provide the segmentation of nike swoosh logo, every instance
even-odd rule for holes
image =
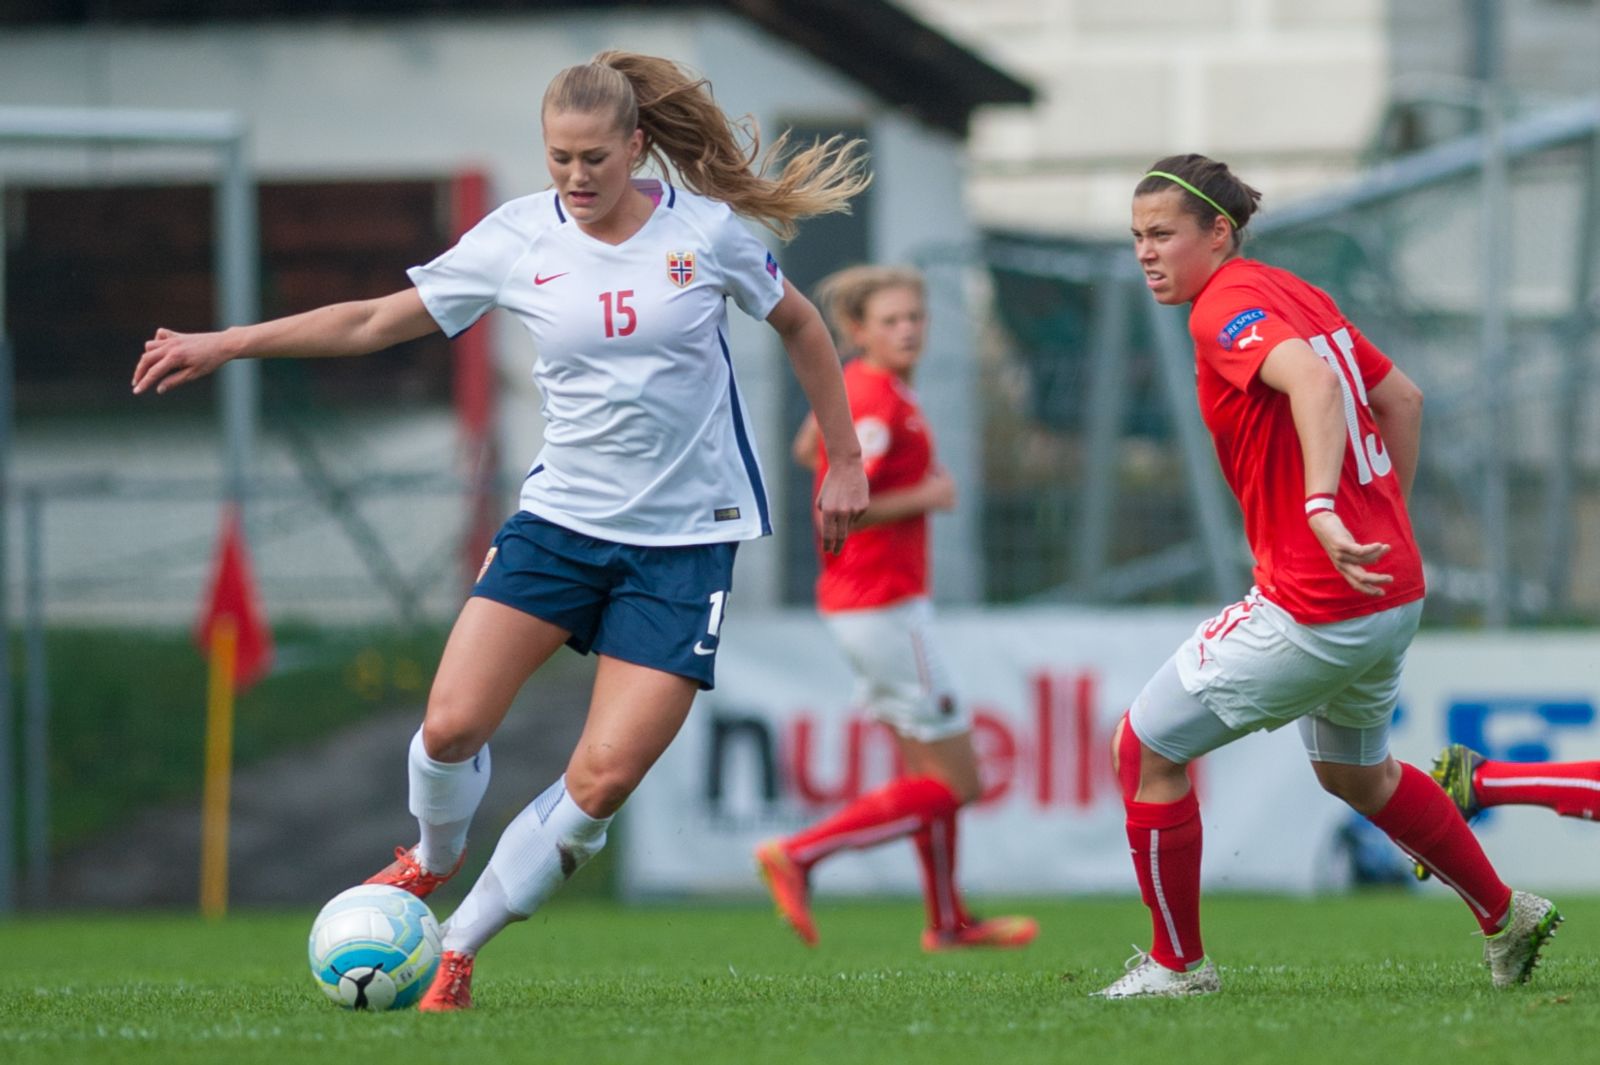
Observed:
[[[563,272],[552,275],[542,277],[536,274],[534,281],[535,286],[540,286],[546,283],[567,275],[569,272]]]
[[[697,641],[692,649],[694,654],[701,656],[713,655],[716,651],[716,648],[705,648],[700,641]]]

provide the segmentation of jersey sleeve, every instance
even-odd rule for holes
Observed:
[[[1190,329],[1198,357],[1214,368],[1230,385],[1243,392],[1249,389],[1267,355],[1283,340],[1298,338],[1298,334],[1253,286],[1232,285],[1215,292],[1206,292],[1190,317]]]
[[[1370,341],[1358,330],[1351,326],[1356,363],[1365,389],[1370,390],[1375,387],[1385,379],[1393,368],[1394,364],[1377,346]]]
[[[754,236],[731,210],[724,207],[712,233],[713,253],[724,289],[748,315],[764,321],[782,298],[784,289],[783,277],[776,260],[764,244]]]
[[[445,334],[453,338],[463,332],[494,307],[506,278],[527,248],[528,238],[513,222],[514,204],[507,204],[489,215],[467,232],[457,244],[427,264],[411,267],[407,273],[429,312]]]
[[[862,448],[863,466],[870,490],[873,488],[895,443],[897,434],[903,431],[903,410],[891,392],[857,378],[849,383],[849,395],[852,417],[858,440]]]

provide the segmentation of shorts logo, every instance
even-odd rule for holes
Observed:
[[[1225,350],[1231,350],[1236,338],[1248,327],[1267,318],[1266,313],[1260,309],[1253,309],[1242,312],[1232,319],[1218,334],[1217,339],[1219,346]],[[1257,335],[1256,340],[1262,339]]]
[[[668,279],[677,287],[684,288],[691,284],[695,276],[695,257],[693,251],[679,251],[666,254]]]
[[[718,522],[739,520],[740,516],[740,508],[736,507],[716,508],[713,513],[714,520]]]
[[[491,547],[488,551],[476,579],[478,581],[483,580],[493,560],[496,556],[498,551],[498,547]]]
[[[712,655],[717,651],[715,647],[706,648],[701,641],[696,641],[692,649],[694,654],[698,656],[707,656]]]

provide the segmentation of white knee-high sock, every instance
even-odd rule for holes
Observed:
[[[490,753],[487,744],[473,757],[463,762],[449,763],[434,760],[426,753],[420,728],[411,742],[408,759],[410,812],[418,819],[420,831],[418,860],[428,871],[438,874],[448,873],[454,868],[464,850],[470,822],[487,789],[491,773]]]
[[[564,776],[528,805],[507,827],[481,876],[443,929],[443,949],[463,953],[473,953],[508,924],[529,918],[573,873],[604,847],[611,818],[592,819],[566,793]]]

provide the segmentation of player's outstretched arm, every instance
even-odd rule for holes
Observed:
[[[826,450],[829,468],[817,495],[817,505],[823,549],[835,553],[841,548],[850,527],[867,507],[868,491],[860,444],[854,429],[837,352],[820,314],[807,298],[785,280],[783,296],[766,320],[781,336],[793,370],[809,402]]]
[[[146,344],[132,378],[133,393],[140,394],[153,388],[158,394],[211,373],[230,359],[264,357],[332,357],[364,354],[427,334],[439,328],[414,288],[375,299],[334,304],[296,315],[215,332],[181,333],[162,328]]]

